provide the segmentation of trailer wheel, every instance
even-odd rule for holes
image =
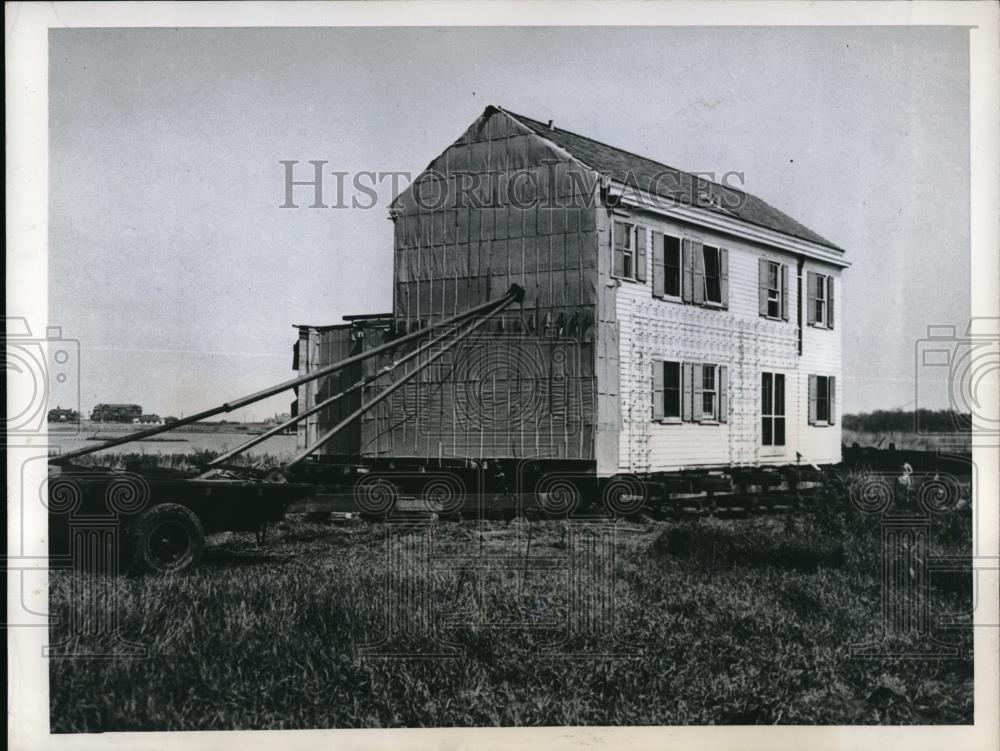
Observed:
[[[167,503],[154,506],[141,513],[132,525],[129,536],[132,565],[136,571],[148,573],[176,573],[196,566],[202,557],[204,546],[204,532],[198,517],[188,508],[178,504]]]

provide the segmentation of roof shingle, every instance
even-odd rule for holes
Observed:
[[[662,197],[731,217],[842,252],[842,249],[762,200],[746,192],[716,183],[655,161],[577,134],[506,110],[501,110],[535,133],[562,148],[580,162],[611,179]],[[699,194],[708,198],[696,199]]]

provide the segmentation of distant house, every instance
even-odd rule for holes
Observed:
[[[80,415],[78,411],[70,409],[65,409],[58,407],[48,411],[48,422],[53,423],[78,423],[80,420]]]
[[[141,405],[132,404],[104,404],[103,403],[95,406],[91,414],[90,420],[97,422],[108,422],[131,423],[143,414]]]
[[[164,424],[164,420],[159,416],[155,414],[142,414],[139,416],[132,419],[133,424],[154,425],[160,425]]]

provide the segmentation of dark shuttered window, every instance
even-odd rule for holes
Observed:
[[[665,235],[663,248],[664,276],[664,295],[676,297],[681,297],[681,276],[682,272],[680,239]]]
[[[679,421],[682,417],[682,367],[680,362],[653,360],[653,407],[652,411],[654,420],[662,420]]]
[[[680,298],[682,293],[682,261],[681,242],[679,238],[654,232],[653,237],[653,296],[661,298],[665,297]]]
[[[702,253],[703,260],[701,266],[702,278],[704,286],[703,297],[704,302],[722,305],[723,301],[722,288],[722,275],[720,255],[720,248],[712,246],[702,246]]]
[[[657,360],[652,361],[652,414],[655,421],[666,422],[725,423],[728,419],[728,369],[725,365]]]

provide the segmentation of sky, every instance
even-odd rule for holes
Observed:
[[[385,180],[373,208],[284,209],[284,160],[326,160],[328,170],[419,173],[491,103],[689,171],[744,173],[744,187],[847,251],[842,297],[844,411],[947,406],[946,383],[915,378],[914,351],[928,325],[953,324],[963,331],[969,319],[969,67],[967,30],[935,27],[780,27],[368,28],[312,29],[63,29],[51,31],[49,53],[49,322],[80,343],[80,406],[88,413],[97,402],[130,402],[162,415],[190,414],[290,378],[294,324],[331,324],[345,314],[391,311],[392,262],[391,187]],[[289,409],[291,392],[233,414],[233,419],[260,419]],[[72,402],[73,383],[53,388],[53,400]]]

